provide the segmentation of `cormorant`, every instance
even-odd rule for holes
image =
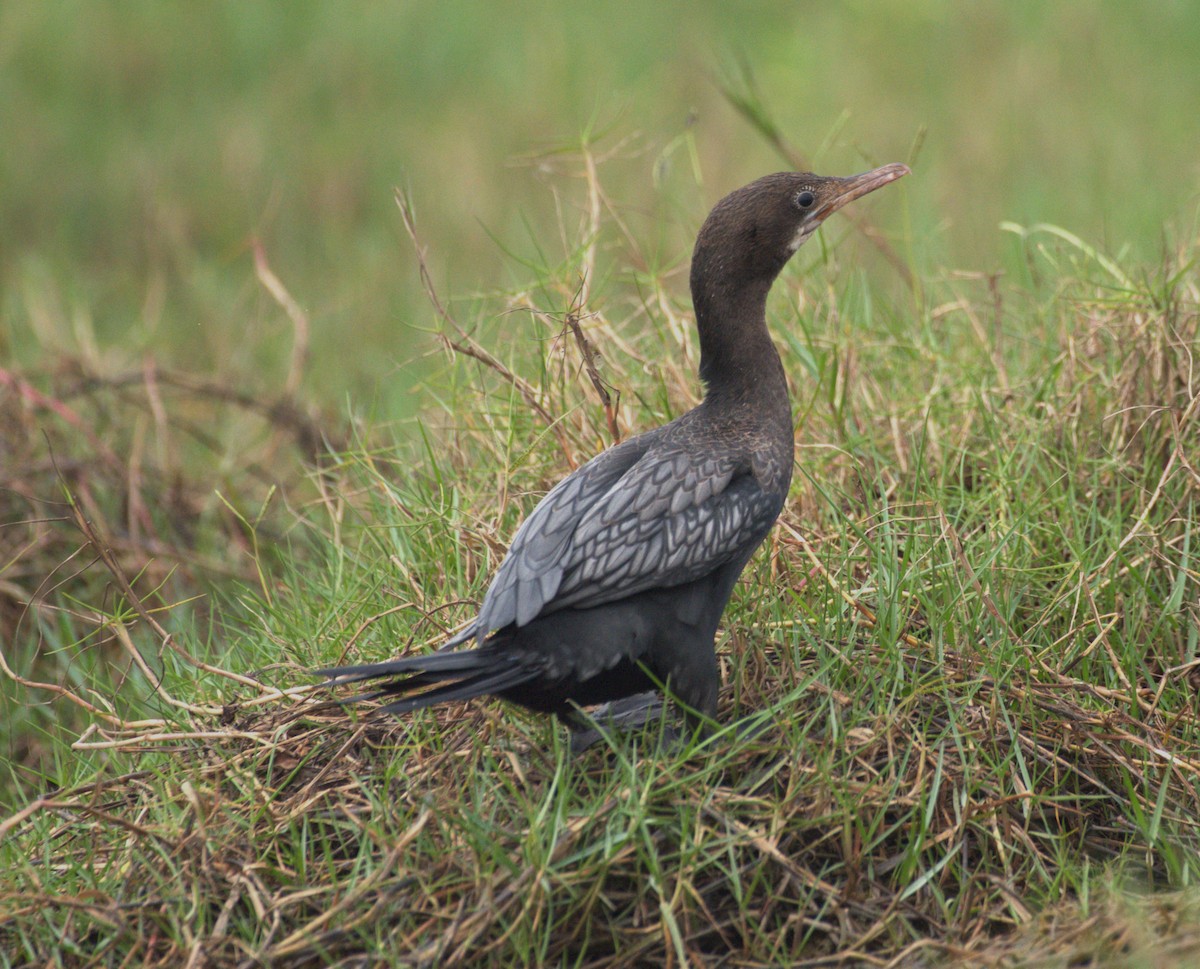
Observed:
[[[367,697],[396,696],[381,710],[399,714],[442,702],[494,695],[536,711],[555,714],[577,730],[584,723],[576,709],[632,696],[664,684],[696,725],[715,719],[720,681],[713,639],[737,578],[780,514],[793,473],[794,433],[784,369],[768,334],[765,311],[768,292],[782,267],[827,217],[846,204],[909,173],[904,164],[890,164],[847,179],[792,172],[767,175],[725,196],[713,209],[699,232],[692,260],[690,281],[701,352],[699,374],[706,388],[702,403],[672,422],[620,443],[592,459],[553,488],[520,526],[487,591],[476,620],[434,653],[321,671],[333,685],[371,680],[384,681]],[[472,639],[477,648],[452,651]]]

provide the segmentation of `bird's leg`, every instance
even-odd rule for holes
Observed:
[[[683,714],[689,735],[697,735],[702,740],[710,737],[716,723],[720,675],[715,650],[691,650],[679,658],[667,680],[668,691],[674,697],[677,707]]]
[[[702,740],[711,736],[716,719],[720,674],[714,651],[692,650],[681,654],[663,683],[651,670],[647,670],[653,680],[661,683],[674,702],[672,706],[682,715],[686,726],[683,732],[668,722],[661,726],[661,739],[672,744],[697,736]],[[608,731],[639,731],[664,718],[667,706],[659,692],[644,692],[603,704],[590,715],[575,706],[559,715],[571,731],[571,751],[577,754],[591,747]]]
[[[594,745],[605,731],[637,731],[663,716],[665,707],[661,696],[655,692],[645,692],[603,704],[590,714],[578,708],[573,708],[561,718],[569,728],[572,753],[578,754]]]
[[[715,718],[705,713],[700,713],[689,708],[680,707],[686,726],[685,737],[695,736],[699,741],[706,741],[713,735],[716,724]]]

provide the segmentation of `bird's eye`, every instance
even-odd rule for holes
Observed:
[[[797,194],[794,201],[798,208],[805,209],[809,208],[815,203],[815,196],[811,191],[805,190]]]

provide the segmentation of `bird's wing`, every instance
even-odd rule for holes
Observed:
[[[512,623],[522,627],[540,614],[568,606],[588,607],[614,601],[648,589],[676,585],[704,576],[758,543],[779,514],[783,497],[765,492],[746,467],[730,456],[701,456],[684,449],[647,447],[643,439],[636,438],[605,453],[571,475],[550,492],[520,528],[487,593],[473,632],[479,636]]]
[[[779,515],[784,497],[764,491],[746,464],[726,455],[697,455],[684,451],[651,455],[633,467],[581,520],[573,538],[569,565],[551,607],[592,607],[654,588],[670,587],[701,578],[756,547]]]
[[[518,529],[507,554],[493,578],[470,634],[481,639],[490,631],[515,623],[525,626],[557,593],[566,568],[572,536],[582,516],[615,485],[645,454],[645,436],[631,439],[602,453],[565,478],[547,494]]]

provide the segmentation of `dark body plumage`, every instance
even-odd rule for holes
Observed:
[[[715,718],[720,677],[713,645],[717,626],[738,576],[779,515],[792,477],[793,429],[784,371],[765,324],[765,306],[770,287],[787,260],[828,215],[847,202],[907,174],[907,167],[893,164],[846,180],[792,172],[767,176],[728,195],[715,206],[699,233],[692,261],[691,286],[701,349],[700,373],[707,390],[702,404],[674,421],[615,446],[578,469],[548,493],[520,527],[487,592],[477,619],[436,653],[323,671],[335,683],[383,680],[375,696],[397,696],[382,709],[399,714],[437,703],[489,694],[572,721],[573,709],[649,691],[662,682],[691,712]],[[474,638],[477,648],[449,651]]]

